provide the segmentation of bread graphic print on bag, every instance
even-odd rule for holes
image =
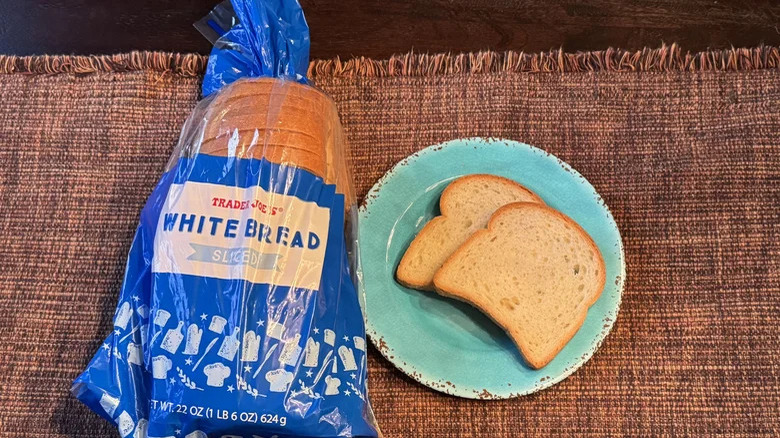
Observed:
[[[268,389],[272,392],[286,392],[289,388],[292,381],[294,377],[293,373],[287,371],[283,369],[278,369],[267,372],[265,376],[266,380],[270,383],[270,388]]]
[[[175,354],[179,347],[184,337],[182,331],[184,323],[183,321],[179,321],[176,328],[169,329],[164,338],[161,344],[161,348],[171,353],[171,354]]]
[[[225,337],[223,341],[217,354],[225,359],[229,361],[233,361],[239,348],[240,342],[238,338],[239,327],[235,327],[233,333],[229,336]]]
[[[251,329],[244,333],[242,348],[241,360],[247,362],[256,362],[258,359],[258,355],[260,344],[260,336],[256,334]]]
[[[143,304],[136,309],[137,314],[143,319],[147,319],[149,315],[149,308],[147,305]]]
[[[324,342],[330,346],[334,346],[336,337],[334,330],[326,329],[324,332]]]
[[[160,355],[152,358],[152,373],[154,379],[166,379],[168,371],[172,368],[172,362],[168,357]]]
[[[363,337],[357,336],[353,336],[353,342],[356,350],[365,351],[365,340]]]
[[[119,399],[111,396],[104,392],[101,396],[99,403],[100,405],[109,417],[113,417],[117,407],[119,406]]]
[[[136,365],[143,365],[143,354],[141,345],[130,342],[127,348],[127,362]]]
[[[124,302],[119,308],[116,314],[114,321],[114,326],[123,330],[126,328],[131,318],[133,311],[130,306],[130,302]]]
[[[148,420],[146,419],[139,419],[135,431],[133,435],[133,438],[148,438]]]
[[[196,355],[198,352],[203,333],[203,329],[199,328],[196,324],[191,324],[187,330],[187,337],[183,354],[188,355]]]
[[[348,347],[341,345],[338,350],[338,355],[342,362],[344,371],[352,371],[357,370],[357,367],[353,351]]]
[[[276,321],[269,321],[266,333],[270,338],[279,340],[283,340],[283,334],[285,329],[284,325]]]
[[[118,429],[120,436],[124,438],[128,436],[135,428],[135,424],[133,420],[129,414],[124,410],[119,416],[117,420]]]
[[[318,363],[319,354],[320,348],[320,343],[313,340],[313,338],[308,338],[306,345],[305,354],[304,359],[303,366],[311,368],[317,367]]]
[[[330,376],[326,376],[325,379],[326,384],[325,395],[339,395],[339,389],[341,384],[341,380],[339,378]]]
[[[209,326],[209,330],[213,332],[218,334],[222,334],[225,326],[227,322],[225,318],[220,316],[216,315],[213,316]]]
[[[205,366],[203,372],[207,377],[206,385],[213,387],[221,387],[224,385],[224,381],[230,374],[230,368],[221,363],[216,363]]]
[[[164,327],[169,319],[171,315],[170,312],[167,311],[163,309],[158,309],[155,313],[155,317],[153,321],[154,324],[160,327]]]
[[[281,364],[295,366],[301,354],[302,349],[299,344],[301,338],[301,334],[296,334],[293,339],[286,342],[280,355],[279,360]]]
[[[162,309],[158,309],[155,314],[153,322],[154,325],[160,328],[154,335],[148,344],[153,345],[155,340],[159,337],[162,332],[162,330],[165,326],[171,315],[168,311]]]

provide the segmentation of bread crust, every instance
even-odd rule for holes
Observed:
[[[424,226],[410,244],[399,263],[396,272],[396,278],[399,283],[406,287],[421,290],[434,291],[433,281],[429,283],[417,281],[410,272],[413,270],[409,265],[409,261],[422,244],[422,240],[418,237],[429,234],[433,228],[446,219],[446,217],[442,215],[433,218]]]
[[[252,78],[239,80],[229,85],[214,97],[212,105],[224,106],[233,100],[248,96],[267,95],[279,96],[280,100],[291,99],[304,99],[325,106],[336,106],[332,99],[319,89],[310,85],[301,84],[295,81],[287,80],[283,80],[276,78]]]
[[[490,174],[472,174],[459,177],[450,183],[443,191],[439,202],[441,214],[430,220],[418,233],[412,241],[402,257],[396,269],[396,280],[401,284],[406,287],[420,290],[431,291],[435,290],[433,279],[429,282],[418,281],[413,275],[414,269],[410,267],[411,259],[419,250],[423,240],[431,233],[434,228],[451,216],[451,212],[447,202],[452,193],[461,185],[469,182],[489,180],[494,183],[502,184],[510,186],[514,189],[521,189],[538,202],[544,204],[543,200],[532,191],[519,183],[507,178]]]
[[[456,190],[459,186],[472,181],[483,181],[488,180],[495,183],[506,185],[515,189],[520,189],[536,200],[534,201],[543,205],[545,204],[543,200],[537,194],[521,184],[511,179],[491,174],[469,174],[458,178],[448,185],[442,193],[440,200],[440,206],[441,216],[450,216],[450,209],[446,202],[450,194]]]
[[[436,292],[444,296],[468,303],[478,309],[492,320],[507,333],[520,351],[525,360],[532,368],[539,369],[548,364],[565,346],[577,332],[585,321],[589,309],[599,298],[604,288],[606,280],[606,270],[603,257],[598,247],[587,232],[576,222],[562,213],[545,205],[535,203],[519,202],[508,204],[498,209],[491,218],[486,229],[479,230],[475,233],[448,258],[434,276],[434,284]],[[532,357],[529,348],[516,327],[511,327],[494,317],[491,313],[490,309],[484,308],[482,304],[468,299],[469,291],[452,287],[448,288],[444,283],[442,275],[445,268],[451,264],[456,256],[462,253],[471,242],[492,231],[498,218],[505,212],[514,209],[532,209],[534,208],[543,210],[560,218],[571,225],[583,235],[591,248],[598,254],[599,270],[599,283],[598,292],[576,318],[575,322],[562,338],[561,342],[546,356],[538,358]]]

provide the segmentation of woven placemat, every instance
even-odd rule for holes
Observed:
[[[629,276],[615,329],[591,361],[562,383],[535,395],[501,402],[468,401],[438,394],[406,378],[373,351],[370,358],[370,390],[378,420],[388,437],[452,438],[538,436],[777,436],[780,432],[780,104],[780,50],[768,47],[688,54],[674,46],[636,52],[438,55],[407,55],[380,62],[364,59],[314,62],[310,74],[336,100],[352,147],[358,193],[362,194],[399,159],[426,146],[457,137],[490,136],[520,140],[552,152],[584,174],[608,203],[623,233]],[[0,437],[116,437],[114,429],[71,397],[67,389],[108,333],[127,253],[141,207],[161,173],[184,120],[196,100],[204,59],[194,55],[138,53],[104,57],[0,57],[0,170]]]

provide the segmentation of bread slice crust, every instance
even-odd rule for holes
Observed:
[[[535,369],[540,369],[549,363],[575,335],[585,321],[589,308],[597,301],[603,290],[606,280],[606,269],[602,255],[598,247],[586,231],[573,220],[567,216],[549,207],[535,203],[512,203],[501,208],[494,213],[486,228],[476,232],[451,256],[437,272],[434,278],[435,291],[441,295],[468,303],[477,308],[492,320],[506,332],[515,344],[528,364]],[[589,301],[575,317],[574,323],[569,325],[569,329],[562,335],[558,344],[545,355],[540,357],[534,357],[526,340],[520,334],[517,327],[509,321],[499,317],[486,304],[472,298],[468,289],[460,287],[447,283],[446,278],[447,271],[461,254],[468,250],[471,243],[478,241],[493,231],[497,222],[505,212],[515,209],[540,209],[566,222],[583,236],[591,250],[597,255],[598,267],[597,292],[591,296]]]

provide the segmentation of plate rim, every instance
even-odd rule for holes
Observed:
[[[512,147],[526,148],[532,153],[539,154],[555,162],[566,171],[585,182],[595,193],[597,202],[601,205],[617,231],[620,268],[616,281],[617,300],[614,310],[614,317],[605,322],[606,326],[597,337],[596,344],[590,347],[587,352],[576,359],[573,364],[554,377],[548,378],[525,390],[515,392],[495,393],[484,390],[481,394],[471,389],[463,389],[449,385],[436,386],[433,381],[425,381],[422,373],[390,354],[393,350],[378,333],[368,314],[367,308],[364,308],[366,333],[377,351],[391,364],[410,378],[426,387],[452,396],[476,400],[503,400],[522,397],[547,389],[566,379],[588,362],[600,348],[617,321],[621,308],[627,270],[624,250],[623,237],[611,211],[606,203],[591,182],[565,161],[553,154],[535,146],[515,140],[491,137],[463,137],[449,140],[428,146],[401,159],[382,175],[366,194],[358,210],[358,229],[368,213],[369,207],[378,199],[378,195],[387,180],[394,177],[398,169],[409,165],[429,153],[441,150],[459,143],[478,143],[483,146],[493,143],[499,143]],[[358,279],[363,300],[367,299],[362,268]],[[361,269],[363,266],[361,249]]]

